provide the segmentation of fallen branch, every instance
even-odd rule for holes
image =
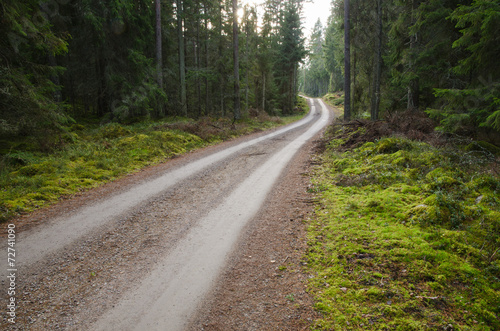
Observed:
[[[224,130],[223,129],[215,125],[211,124],[208,124],[211,126],[220,130]]]

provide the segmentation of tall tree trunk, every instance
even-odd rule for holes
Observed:
[[[350,94],[350,87],[351,83],[350,74],[350,39],[349,4],[349,0],[344,0],[344,45],[345,43],[344,52],[344,62],[345,70],[344,79],[345,77],[344,86],[344,120],[349,122],[351,115]]]
[[[181,95],[180,94],[181,100],[181,113],[185,116],[187,116],[187,100],[185,70],[185,53],[183,21],[182,15],[183,16],[182,0],[176,0],[177,10],[178,39],[179,53],[179,71]]]
[[[218,15],[217,30],[218,28],[218,54],[217,75],[218,81],[217,83],[219,87],[219,95],[220,101],[219,99],[220,107],[219,112],[222,117],[225,117],[225,98],[226,78],[224,74],[225,72],[225,64],[223,61],[223,47],[224,49],[222,29],[223,23],[222,12],[223,6],[218,5],[219,10]]]
[[[292,101],[291,108],[292,113],[294,108],[294,107],[297,97],[298,76],[298,71],[297,69],[298,65],[296,65],[294,66],[293,77],[293,87],[292,85],[293,91]]]
[[[306,94],[307,94],[307,85],[306,74],[307,70],[308,69],[304,68],[303,73],[303,93]]]
[[[407,109],[413,111],[418,109],[419,105],[419,83],[417,77],[411,77],[407,90]],[[410,35],[410,58],[409,63],[410,71],[409,69],[410,74],[414,74],[415,69],[414,66],[414,60],[416,48],[417,38],[416,34]]]
[[[418,40],[416,32],[410,36],[410,45],[409,68],[409,72],[412,76],[408,85],[407,91],[407,109],[413,111],[418,109],[419,105],[419,81],[417,76],[416,78],[415,67],[415,61],[417,49],[417,42]],[[415,25],[416,21],[415,17],[415,13],[420,3],[416,0],[413,0],[412,3],[411,24],[410,28]]]
[[[266,73],[263,73],[263,78],[262,95],[262,110],[266,111],[265,110],[266,92]]]
[[[198,117],[201,117],[202,113],[201,100],[201,91],[200,68],[200,20],[196,18],[196,40],[192,43],[194,43],[194,55],[195,59],[196,77],[196,87],[197,99]],[[197,1],[196,6],[196,14],[198,18],[200,14],[199,4]]]
[[[246,66],[245,75],[245,109],[244,113],[248,116],[249,100],[249,73],[250,69],[249,58],[249,45],[248,47],[249,42],[249,38],[250,36],[248,27],[246,27],[245,30],[246,37],[245,44],[245,62]],[[248,25],[248,21],[246,24]]]
[[[161,26],[162,28],[161,21],[161,5],[160,0],[155,0],[156,24],[156,67],[157,83],[160,89],[163,90],[162,64],[162,39]],[[158,108],[158,116],[164,116],[164,111],[163,106],[159,101]]]
[[[357,66],[358,62],[357,63],[358,57],[358,49],[357,47],[353,47],[352,55],[351,68],[351,97],[350,112],[351,116],[356,113],[356,100],[357,102],[356,95],[357,81],[358,75],[357,77],[358,70]],[[354,33],[354,37],[350,39],[353,41],[353,45],[357,44],[356,43],[356,39],[357,35],[355,31]]]
[[[205,52],[205,69],[208,70],[209,63],[208,42],[209,38],[208,21],[208,12],[207,5],[205,2],[204,6],[205,22],[204,21],[205,29],[205,40],[204,44]],[[208,77],[206,74],[204,79],[205,87],[205,115],[209,115],[210,109],[209,102],[210,104],[209,89]]]
[[[376,120],[378,119],[380,100],[381,71],[382,63],[382,4],[382,0],[377,0],[377,43],[374,58],[374,75],[373,90],[371,104],[371,119]]]
[[[233,10],[233,54],[234,76],[234,120],[239,120],[241,116],[240,111],[240,97],[239,74],[239,54],[238,17],[238,0],[232,0]]]

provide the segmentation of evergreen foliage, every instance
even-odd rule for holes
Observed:
[[[308,49],[309,53],[308,60],[305,67],[302,70],[301,76],[303,88],[302,87],[303,92],[310,96],[317,97],[325,95],[328,91],[330,80],[330,76],[327,70],[327,61],[331,61],[329,63],[330,67],[336,68],[336,63],[334,63],[334,49],[330,48],[328,53],[323,51],[325,41],[324,38],[324,31],[320,20],[318,20],[315,25],[309,40],[309,45]],[[332,55],[328,54],[331,50]]]
[[[493,128],[500,132],[500,66],[498,62],[498,54],[500,54],[500,3],[493,1],[474,0],[469,6],[465,5],[459,6],[447,18],[456,23],[456,28],[460,29],[461,36],[453,42],[452,47],[462,51],[463,55],[453,69],[453,73],[462,79],[462,84],[458,88],[436,89],[434,95],[444,101],[440,109],[428,109],[428,113],[433,117],[439,119],[443,130],[456,131],[461,129],[480,126]]]
[[[300,17],[300,8],[295,2],[291,1],[285,5],[282,23],[279,32],[280,38],[278,42],[276,63],[275,63],[277,83],[279,90],[279,106],[282,110],[284,114],[288,114],[292,113],[297,94],[297,75],[298,65],[302,60],[306,54],[304,43],[305,39],[302,36]]]
[[[3,1],[0,19],[0,82],[0,138],[16,135],[24,136],[32,134],[43,135],[56,130],[63,124],[67,123],[72,120],[65,112],[66,104],[56,102],[60,88],[56,77],[64,72],[65,68],[56,65],[51,59],[58,55],[68,53],[68,35],[64,33],[55,33],[50,27],[48,10],[37,6],[38,2],[33,0],[20,2],[12,0]]]
[[[235,100],[240,100],[246,117],[250,108],[263,109],[270,113],[277,111],[292,113],[296,98],[297,66],[305,55],[301,30],[300,12],[302,0],[277,1],[269,0],[265,6],[263,16],[264,26],[260,27],[257,8],[245,7],[245,14],[236,22],[241,26],[232,33],[233,15],[241,6],[233,7],[232,1],[200,0],[155,1],[135,0],[90,0],[72,1],[52,0],[41,2],[36,0],[20,1],[7,0],[2,2],[0,16],[1,53],[0,62],[0,139],[6,138],[9,144],[15,137],[32,136],[45,140],[64,131],[63,125],[70,123],[73,119],[97,119],[102,122],[128,122],[141,118],[181,115],[190,117],[213,116],[232,116],[235,108],[239,108]],[[233,36],[240,46],[233,59],[232,49]],[[240,62],[239,70],[234,71],[234,63]],[[232,89],[238,84],[242,90]]]
[[[376,88],[380,90],[380,111],[382,115],[405,109],[424,111],[440,123],[439,130],[476,136],[487,132],[497,137],[500,130],[500,66],[497,58],[500,53],[500,5],[498,1],[480,0],[465,1],[457,0],[404,0],[378,1],[375,6],[371,1],[360,0],[351,2],[351,63],[352,115],[359,117],[375,106]],[[332,2],[332,12],[326,32],[325,41],[327,69],[331,76],[330,92],[342,90],[341,82],[343,69],[341,47],[343,43],[343,1]],[[372,111],[372,118],[378,113]],[[376,76],[380,67],[380,77]]]

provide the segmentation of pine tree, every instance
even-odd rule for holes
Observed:
[[[233,8],[232,6],[233,12],[233,61],[234,83],[234,104],[233,108],[234,120],[239,120],[241,116],[240,111],[240,92],[239,69],[239,39],[238,16],[238,0],[232,0]]]
[[[284,114],[291,114],[297,94],[297,71],[298,65],[307,54],[304,45],[305,40],[302,36],[302,32],[299,11],[299,5],[292,1],[286,4],[282,23],[280,27],[280,39],[277,51],[276,67],[277,81],[280,93],[279,104]]]
[[[344,84],[344,120],[349,121],[351,117],[351,92],[350,94],[351,86],[351,82],[350,49],[350,42],[351,44],[350,35],[350,8],[349,0],[344,0],[344,49],[344,75],[345,79]]]
[[[68,35],[64,33],[57,34],[50,29],[49,12],[38,6],[38,1],[31,0],[23,1],[5,0],[2,4],[2,11],[0,18],[0,137],[27,136],[38,136],[41,144],[50,134],[60,130],[62,124],[67,124],[71,119],[65,112],[66,104],[59,102],[59,96],[60,86],[55,85],[64,71],[63,67],[57,65],[54,57],[66,54],[68,50]],[[54,11],[53,16],[59,14]]]
[[[309,95],[316,97],[322,96],[328,92],[329,79],[330,79],[326,66],[323,47],[324,42],[323,33],[323,28],[320,20],[318,19],[309,38],[310,42],[308,47],[309,51],[307,65],[303,70],[308,80],[304,84],[304,92]]]
[[[179,63],[179,74],[180,94],[180,98],[181,112],[184,116],[188,116],[187,105],[187,97],[186,82],[185,71],[186,73],[185,60],[184,26],[183,19],[183,0],[176,0],[177,16],[177,28]]]

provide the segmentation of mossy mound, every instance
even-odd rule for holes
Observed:
[[[111,123],[99,128],[99,129],[96,135],[98,138],[103,139],[114,139],[125,136],[129,135],[133,132],[132,131],[121,125],[117,123]]]
[[[313,329],[324,330],[366,329],[371,330],[399,329],[406,330],[440,329],[471,330],[500,330],[500,250],[500,179],[492,170],[491,159],[476,155],[461,164],[461,149],[437,148],[429,144],[400,137],[385,137],[350,148],[341,143],[366,134],[366,126],[361,133],[346,132],[332,133],[332,144],[326,144],[322,165],[317,167],[311,192],[319,194],[321,203],[309,225],[307,261],[312,277],[309,283],[309,290],[315,298],[315,307],[324,316],[314,323]]]

